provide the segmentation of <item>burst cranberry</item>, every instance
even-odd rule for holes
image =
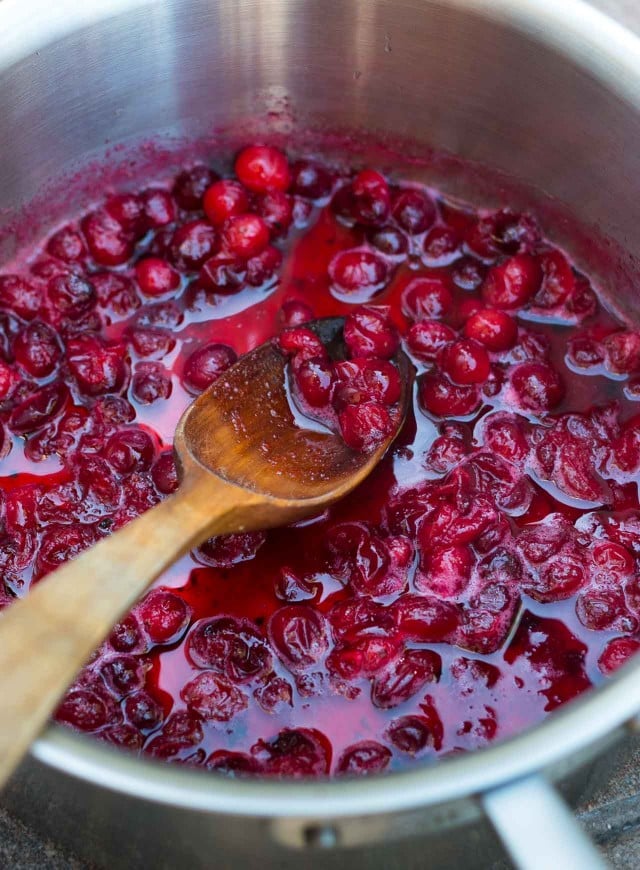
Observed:
[[[203,207],[208,219],[214,226],[221,227],[228,218],[242,214],[248,211],[249,205],[249,199],[245,189],[239,182],[224,179],[216,182],[205,191],[203,202]]]
[[[455,339],[455,332],[448,326],[435,320],[422,320],[411,327],[407,335],[407,342],[410,353],[420,361],[434,361],[444,347]]]
[[[97,294],[99,303],[102,307],[109,309],[109,316],[113,319],[125,317],[133,311],[140,307],[141,302],[132,280],[121,274],[103,272],[92,275],[92,282]]]
[[[538,414],[551,410],[559,404],[564,397],[564,387],[559,375],[550,365],[543,363],[532,362],[522,364],[514,369],[511,375],[511,382],[519,404],[524,408]]]
[[[123,388],[128,374],[123,349],[120,345],[113,345],[107,344],[97,337],[91,336],[79,336],[67,342],[67,360],[70,371],[82,393],[91,396],[95,396],[112,392],[117,392]]]
[[[603,343],[607,368],[615,374],[630,374],[640,370],[640,332],[622,331],[611,334],[604,339]]]
[[[237,356],[234,350],[227,345],[212,343],[200,348],[192,353],[186,361],[183,373],[183,381],[188,390],[194,394],[198,394],[208,387],[225,371],[236,362]]]
[[[523,584],[523,589],[534,598],[540,601],[546,602],[563,600],[575,594],[585,583],[585,572],[584,567],[577,558],[564,555],[554,558],[539,568],[536,577]]]
[[[177,289],[180,284],[180,276],[166,260],[153,257],[148,257],[139,261],[135,268],[137,281],[143,294],[153,297],[167,294]]]
[[[92,308],[96,300],[96,291],[92,283],[74,274],[53,276],[48,283],[47,294],[50,302],[57,312],[75,320],[79,318]]]
[[[418,590],[424,593],[431,593],[441,598],[456,598],[464,592],[469,582],[474,561],[473,553],[467,545],[460,544],[452,547],[440,547],[425,555],[420,570],[416,576],[415,583]]]
[[[392,756],[391,751],[383,745],[372,740],[364,740],[346,748],[337,762],[336,772],[343,775],[354,776],[368,775],[382,772],[388,767]]]
[[[69,225],[67,225],[56,232],[50,239],[47,245],[47,251],[54,257],[66,263],[74,263],[83,259],[86,254],[86,248],[83,237],[76,229]]]
[[[169,590],[158,589],[149,593],[139,606],[138,612],[144,628],[152,643],[159,644],[166,644],[173,643],[180,638],[186,629],[191,617],[190,607],[180,598]]]
[[[142,732],[148,732],[153,730],[162,722],[163,716],[162,709],[149,695],[144,692],[136,692],[127,696],[124,702],[123,707],[125,714],[130,722]]]
[[[352,295],[359,301],[365,301],[373,296],[383,288],[388,279],[388,271],[384,260],[374,252],[365,248],[343,251],[334,257],[329,266],[329,275],[336,289],[347,296]]]
[[[434,222],[436,215],[435,205],[425,192],[417,188],[402,189],[394,196],[392,208],[393,216],[401,228],[411,235],[417,235],[428,229]]]
[[[196,271],[203,266],[206,261],[213,256],[217,248],[217,234],[214,228],[204,220],[193,220],[182,225],[174,232],[171,244],[171,252],[174,262],[179,268],[191,271]]]
[[[430,413],[438,417],[456,417],[467,416],[476,410],[480,403],[480,397],[476,385],[462,386],[452,384],[450,380],[441,374],[428,374],[421,379],[419,387],[419,395],[422,406]]]
[[[220,616],[214,618],[202,620],[195,625],[188,636],[186,648],[193,664],[200,668],[210,668],[225,675],[234,683],[250,681],[268,672],[272,666],[272,657],[262,637],[253,625],[247,620],[242,620],[231,617]]]
[[[154,464],[151,470],[151,476],[156,487],[162,494],[170,494],[176,491],[179,484],[179,480],[173,452],[169,451],[160,455]]]
[[[291,778],[326,775],[329,771],[330,753],[330,744],[326,737],[315,729],[300,728],[283,730],[271,741],[258,741],[251,749],[251,753],[260,764],[264,775]]]
[[[399,751],[412,755],[420,754],[427,746],[435,744],[430,721],[425,716],[409,715],[394,719],[387,730],[388,739]]]
[[[171,377],[165,367],[157,363],[141,363],[137,367],[131,382],[131,395],[139,404],[148,405],[160,400],[165,400],[170,397],[172,389]]]
[[[370,307],[361,308],[346,317],[344,329],[344,340],[351,357],[375,357],[381,359],[389,359],[396,351],[399,345],[399,334],[391,322],[388,309],[381,307]]]
[[[606,646],[598,660],[598,667],[603,674],[609,676],[629,661],[640,649],[640,641],[629,637],[619,637],[611,640]]]
[[[298,356],[304,359],[326,359],[327,352],[319,337],[311,329],[295,327],[286,329],[278,336],[278,346],[283,353]]]
[[[227,568],[239,563],[252,559],[265,541],[265,536],[263,532],[249,532],[212,537],[199,546],[193,553],[195,558],[201,563],[212,567]]]
[[[472,340],[459,340],[447,346],[441,354],[441,361],[443,370],[451,379],[454,383],[463,385],[483,383],[488,379],[490,370],[490,363],[488,355],[481,345]]]
[[[246,276],[247,263],[231,253],[224,251],[206,260],[199,274],[200,281],[205,288],[209,288],[215,292],[228,294],[235,293],[241,286]]]
[[[593,630],[608,630],[630,632],[637,630],[639,621],[628,611],[623,591],[618,588],[604,588],[587,589],[578,596],[576,603],[576,613],[580,621],[584,626]]]
[[[634,560],[630,552],[623,545],[607,541],[595,545],[592,552],[592,558],[594,565],[606,572],[610,572],[615,574],[619,580],[633,572],[635,564]]]
[[[512,309],[524,306],[537,291],[541,280],[539,263],[529,254],[519,254],[492,268],[482,286],[482,299],[490,306],[501,309]]]
[[[146,643],[143,637],[139,623],[135,616],[130,614],[114,627],[109,637],[109,642],[112,648],[117,652],[123,653],[144,651]]]
[[[254,759],[244,753],[220,750],[211,754],[207,760],[206,765],[208,769],[233,778],[260,774],[261,770],[260,764]]]
[[[438,681],[441,673],[441,660],[438,654],[430,650],[422,650],[417,649],[406,651],[400,659],[394,663],[383,673],[373,680],[371,698],[374,706],[384,709],[393,708],[407,701],[421,691],[429,683]]]
[[[534,298],[534,303],[543,308],[553,308],[565,302],[573,294],[575,287],[575,279],[572,269],[565,256],[557,249],[540,254],[538,259],[542,272],[542,283]]]
[[[387,257],[400,261],[404,259],[408,251],[409,244],[406,236],[399,230],[391,226],[383,226],[379,228],[372,228],[367,235],[370,244]]]
[[[293,163],[291,167],[291,189],[293,193],[310,200],[320,200],[329,196],[333,185],[333,180],[329,171],[319,164],[306,160],[300,160]]]
[[[312,358],[304,361],[296,371],[295,375],[298,388],[304,399],[311,407],[322,407],[330,401],[332,389],[333,375],[330,365],[323,359]]]
[[[529,448],[520,423],[518,419],[496,414],[486,418],[483,427],[483,435],[484,445],[492,452],[514,463],[522,464],[529,452]]]
[[[539,240],[539,229],[534,219],[525,214],[515,214],[506,209],[482,218],[468,227],[466,239],[468,247],[479,256],[486,260],[493,260],[500,254],[514,254],[520,251],[530,251],[536,246]]]
[[[80,731],[89,732],[96,731],[108,724],[109,718],[109,711],[103,699],[93,692],[82,689],[69,692],[55,713],[57,721],[62,722]]]
[[[461,257],[453,266],[451,272],[451,277],[455,286],[467,292],[473,292],[479,289],[485,279],[486,273],[486,268],[478,261],[470,257]]]
[[[249,146],[241,151],[238,155],[235,162],[235,172],[241,183],[250,190],[257,193],[266,193],[272,191],[286,191],[290,184],[291,178],[287,158],[280,150],[269,146]]]
[[[517,339],[517,325],[514,319],[504,311],[491,309],[482,309],[471,315],[465,324],[464,332],[467,337],[480,343],[490,350],[496,352],[507,350],[513,347]]]
[[[144,668],[139,658],[131,655],[121,655],[109,659],[100,668],[100,673],[107,686],[116,697],[120,699],[141,689],[144,684]]]
[[[79,525],[69,525],[65,526],[52,524],[47,527],[41,537],[34,568],[34,576],[38,579],[55,570],[66,562],[72,560],[95,542],[95,536],[91,527]]]
[[[241,214],[228,219],[224,226],[222,234],[222,242],[223,248],[233,255],[243,259],[247,259],[260,253],[267,245],[269,241],[269,230],[264,220],[259,216],[252,214]]]
[[[41,305],[42,299],[40,291],[28,281],[16,275],[0,275],[0,306],[11,309],[18,316],[28,320],[33,318],[37,313]]]
[[[283,256],[281,251],[273,246],[269,245],[258,254],[250,258],[246,264],[246,279],[248,284],[252,287],[259,287],[271,282],[277,277],[277,273],[282,263]]]
[[[328,643],[326,625],[321,614],[305,605],[290,605],[275,612],[269,621],[269,636],[274,649],[285,666],[294,672],[308,669],[318,663],[328,650]]]
[[[10,430],[16,434],[23,435],[36,430],[49,423],[61,413],[67,402],[69,395],[67,387],[62,382],[54,382],[35,391],[15,406],[11,412],[8,423]]]
[[[393,364],[384,360],[356,359],[335,363],[333,372],[336,384],[333,401],[334,407],[339,410],[347,404],[359,404],[365,401],[379,402],[385,405],[393,405],[400,399],[402,387],[399,372]]]
[[[208,721],[228,722],[248,706],[248,698],[243,692],[223,677],[212,673],[202,673],[186,684],[181,692],[181,696],[191,710],[198,714]]]
[[[54,330],[46,324],[38,321],[33,321],[15,338],[13,345],[13,349],[16,360],[27,373],[37,378],[45,377],[53,372],[62,355],[62,351],[58,337]]]
[[[146,224],[154,229],[164,227],[174,221],[176,217],[176,209],[174,200],[169,192],[158,188],[152,188],[143,192],[141,197]]]
[[[347,405],[338,415],[341,434],[346,444],[353,449],[362,452],[370,452],[374,450],[387,438],[394,433],[395,425],[387,409],[378,403],[374,402],[366,402],[359,405]]]
[[[82,220],[82,229],[91,255],[98,264],[106,266],[116,266],[121,265],[131,258],[134,248],[133,236],[125,230],[123,226],[106,211],[95,211]]]
[[[374,225],[383,223],[389,214],[390,202],[390,194],[388,185],[382,174],[370,169],[365,169],[358,173],[351,184],[352,204],[352,212],[355,219],[361,223]]]
[[[603,363],[605,359],[605,351],[601,343],[594,338],[587,335],[579,335],[570,339],[567,344],[567,360],[574,366],[580,369],[585,369],[594,367]]]
[[[455,630],[458,622],[457,607],[432,596],[416,595],[402,595],[393,606],[399,630],[406,640],[431,643],[448,641]]]
[[[275,191],[259,196],[256,205],[257,212],[274,238],[286,235],[293,220],[293,201],[291,197],[280,191]]]
[[[165,722],[161,731],[147,746],[146,750],[153,756],[161,758],[174,758],[180,751],[196,745],[202,741],[203,736],[202,719],[196,713],[186,710],[180,710],[171,714]]]
[[[175,346],[175,339],[166,332],[159,329],[147,329],[140,327],[133,327],[128,334],[132,345],[137,354],[142,357],[153,357],[160,358],[168,354]]]
[[[198,165],[182,172],[176,177],[173,188],[173,195],[180,208],[189,211],[196,211],[202,207],[203,199],[206,191],[217,179],[216,174],[206,166]]]
[[[309,305],[302,301],[294,299],[284,301],[280,313],[283,328],[299,326],[313,319],[314,315],[313,310]]]
[[[413,322],[429,319],[441,320],[449,311],[453,302],[453,297],[444,280],[439,278],[415,278],[408,283],[402,294],[402,311]]]
[[[112,195],[105,203],[105,209],[108,214],[127,231],[138,236],[143,234],[145,230],[145,225],[143,205],[140,197],[132,193],[125,193]]]
[[[147,471],[151,466],[155,453],[154,443],[150,435],[142,429],[136,427],[132,427],[118,432],[111,437],[105,446],[104,455],[116,471],[122,474],[126,474],[136,471]]]

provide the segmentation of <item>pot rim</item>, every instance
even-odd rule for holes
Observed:
[[[560,762],[598,743],[635,716],[640,706],[640,662],[627,664],[610,682],[574,701],[537,726],[497,744],[427,766],[356,780],[318,780],[308,781],[228,780],[199,770],[142,759],[56,725],[49,726],[30,751],[42,763],[93,784],[150,801],[209,812],[242,816],[323,819],[404,811],[476,795]],[[581,0],[492,0],[420,0],[427,5],[453,5],[511,26],[550,46],[588,70],[618,96],[637,106],[640,92],[640,38]],[[27,5],[18,0],[2,0],[0,18],[9,17],[12,25],[0,29],[4,34],[0,55],[0,69],[4,69],[69,33],[115,15],[150,4],[151,0],[98,0],[78,5],[74,0],[33,0]]]

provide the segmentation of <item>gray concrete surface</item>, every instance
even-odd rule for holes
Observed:
[[[640,737],[630,741],[621,766],[617,769],[607,786],[579,809],[580,822],[603,851],[614,870],[640,870]],[[74,856],[60,850],[55,843],[41,840],[31,831],[0,808],[0,868],[15,870],[94,870],[92,866],[77,860]],[[640,34],[640,0],[591,0],[592,5],[604,11]],[[95,870],[103,870],[98,862]]]

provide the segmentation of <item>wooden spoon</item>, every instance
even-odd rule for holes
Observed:
[[[4,783],[40,732],[75,675],[118,620],[167,566],[205,539],[215,535],[274,527],[311,515],[350,492],[374,469],[395,437],[397,431],[372,454],[357,453],[347,447],[339,436],[301,428],[296,424],[285,391],[285,358],[270,341],[240,359],[187,409],[176,429],[174,444],[181,480],[179,491],[44,580],[0,616],[0,783]],[[343,319],[331,318],[309,323],[334,356],[340,356]],[[410,396],[411,366],[401,352],[396,357],[403,384],[402,419]]]

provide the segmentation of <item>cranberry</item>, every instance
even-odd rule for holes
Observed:
[[[37,378],[45,377],[54,371],[62,355],[60,341],[55,331],[48,325],[39,321],[31,321],[15,339],[13,345],[13,350],[16,360],[26,373]]]
[[[180,276],[168,262],[159,258],[147,257],[136,264],[135,270],[138,283],[143,294],[151,297],[164,295],[177,289],[180,285]]]
[[[109,659],[100,668],[100,673],[110,691],[119,699],[138,691],[144,686],[145,670],[138,657],[130,655],[120,655]]]
[[[69,395],[67,387],[62,382],[54,382],[33,392],[26,398],[14,406],[9,417],[8,425],[12,432],[19,435],[23,435],[34,431],[51,422],[55,417],[59,416],[68,401]]]
[[[312,308],[304,302],[296,299],[291,299],[284,302],[280,311],[282,324],[284,328],[299,326],[313,319],[314,315]]]
[[[552,250],[540,254],[538,259],[542,272],[542,283],[534,298],[534,304],[542,308],[553,308],[565,302],[573,294],[575,287],[575,279],[572,269],[565,256],[558,250]]]
[[[159,329],[136,327],[129,330],[129,338],[134,349],[137,354],[142,357],[153,357],[160,358],[167,355],[175,346],[175,339],[166,332]]]
[[[140,404],[146,405],[151,404],[159,400],[166,400],[171,396],[172,384],[168,370],[158,363],[141,363],[137,367],[132,379],[131,388],[132,397]]]
[[[429,683],[438,681],[441,673],[441,660],[438,654],[430,650],[423,650],[415,649],[406,651],[401,658],[391,665],[386,671],[375,678],[372,684],[371,696],[372,702],[378,708],[387,709],[395,707],[407,701],[421,691]]]
[[[199,348],[188,357],[183,372],[183,382],[186,388],[192,393],[197,394],[203,391],[208,387],[225,371],[236,362],[237,356],[234,350],[227,345],[212,343]]]
[[[423,248],[423,259],[428,266],[432,268],[445,266],[450,264],[460,257],[460,248],[461,242],[456,232],[448,227],[433,227],[424,239]]]
[[[448,641],[457,627],[458,619],[457,607],[432,596],[410,594],[401,596],[393,606],[399,630],[406,640],[430,643]]]
[[[564,387],[559,375],[551,366],[545,363],[532,362],[519,365],[511,373],[511,382],[519,404],[524,408],[538,414],[551,410],[561,402],[564,397]]]
[[[297,387],[306,403],[312,407],[321,407],[327,404],[331,398],[333,375],[330,365],[323,359],[312,358],[304,361],[296,371],[295,375]]]
[[[369,232],[367,237],[371,245],[387,257],[400,261],[405,258],[409,247],[407,238],[401,231],[391,226],[386,225],[378,228],[372,228]]]
[[[206,260],[199,274],[200,281],[203,286],[215,292],[228,294],[235,293],[241,286],[246,277],[247,269],[247,263],[229,252],[224,251]]]
[[[54,257],[66,263],[72,264],[83,259],[86,254],[86,248],[82,234],[69,224],[56,232],[49,240],[47,247],[47,251]]]
[[[430,745],[433,746],[434,742],[431,723],[426,716],[408,715],[393,720],[386,731],[389,740],[399,751],[412,755],[417,755]]]
[[[153,756],[164,758],[171,758],[182,750],[195,746],[203,739],[202,719],[195,713],[188,710],[180,710],[171,714],[164,724],[161,732],[146,746],[146,750]]]
[[[391,609],[385,607],[369,598],[359,598],[357,599],[347,599],[337,603],[332,609],[329,616],[334,637],[338,640],[347,643],[354,643],[369,636],[388,636],[392,635],[396,627],[395,615]]]
[[[462,386],[452,384],[450,380],[441,374],[427,374],[421,380],[419,386],[419,395],[421,403],[425,410],[437,417],[460,417],[467,416],[477,410],[480,403],[480,397],[476,385]]]
[[[158,188],[152,188],[145,191],[141,194],[141,199],[144,212],[144,216],[146,224],[155,229],[163,227],[173,222],[176,217],[176,208],[174,200],[169,192]]]
[[[406,188],[400,190],[394,197],[392,207],[393,217],[401,228],[411,235],[417,235],[428,229],[434,222],[436,215],[435,205],[427,194],[423,190],[416,188]]]
[[[269,241],[269,230],[264,220],[259,216],[252,214],[241,214],[230,218],[226,221],[222,233],[222,242],[223,248],[233,255],[243,259],[247,259],[260,253],[267,245]]]
[[[284,153],[273,147],[257,145],[244,148],[238,155],[235,162],[235,172],[241,183],[250,190],[257,193],[266,193],[272,191],[286,191],[290,184],[291,178],[287,159]]]
[[[118,221],[106,211],[95,211],[82,220],[82,230],[86,239],[90,254],[98,264],[106,266],[120,266],[132,257],[134,247],[133,238]]]
[[[112,648],[117,652],[125,653],[130,652],[140,652],[145,650],[145,644],[139,623],[135,616],[129,614],[120,623],[116,624],[109,637],[109,642]]]
[[[524,306],[537,291],[541,280],[539,263],[529,254],[519,254],[492,268],[482,286],[482,298],[487,305],[501,309],[512,309]]]
[[[188,271],[196,271],[202,267],[206,261],[216,253],[218,241],[216,231],[210,224],[203,220],[193,220],[182,225],[175,230],[171,243],[171,253],[174,263],[181,269]]]
[[[483,347],[473,340],[463,339],[450,344],[443,351],[441,355],[442,369],[451,379],[454,383],[463,385],[483,383],[488,379],[490,371],[490,362],[487,354]]]
[[[92,282],[97,294],[100,305],[109,310],[109,315],[113,320],[115,315],[119,317],[125,317],[140,306],[140,300],[132,280],[123,275],[106,272],[92,275]]]
[[[528,215],[514,214],[507,209],[493,213],[477,221],[468,228],[466,241],[469,248],[480,257],[486,260],[493,260],[500,254],[514,254],[520,251],[527,252],[535,248],[539,240],[539,228],[533,219]]]
[[[363,306],[346,317],[344,329],[344,340],[351,357],[376,357],[382,359],[389,359],[396,351],[400,342],[398,333],[391,321],[388,309],[384,307]]]
[[[338,253],[332,260],[329,266],[329,275],[334,286],[339,292],[348,296],[357,297],[357,301],[365,301],[373,296],[384,287],[388,279],[388,270],[384,260],[376,253],[365,248],[357,248]]]
[[[293,691],[291,686],[283,677],[273,676],[265,683],[256,689],[253,694],[257,702],[264,711],[269,713],[273,713],[279,710],[283,707],[293,707]]]
[[[392,435],[395,429],[394,422],[385,406],[375,402],[365,402],[358,405],[347,405],[338,415],[341,435],[348,446],[357,451],[366,452],[374,451],[386,439]]]
[[[183,635],[191,618],[191,611],[188,605],[180,598],[172,592],[162,589],[157,589],[149,593],[139,606],[138,612],[144,628],[152,643],[157,644],[168,644],[173,643]]]
[[[469,257],[461,257],[453,266],[451,272],[451,277],[455,286],[467,292],[473,292],[479,289],[485,279],[486,273],[486,268],[479,261]]]
[[[622,589],[616,588],[608,588],[604,587],[584,590],[578,597],[576,603],[576,613],[581,623],[586,627],[593,630],[608,630],[628,632],[635,632],[638,627],[638,621],[628,610]]]
[[[190,709],[209,721],[228,722],[248,706],[248,698],[242,691],[223,677],[209,672],[200,674],[185,685],[181,692],[181,696]]]
[[[640,641],[629,637],[619,637],[610,640],[604,649],[598,660],[598,666],[601,672],[607,676],[609,676],[629,661],[640,649]]]
[[[145,230],[145,225],[143,205],[140,197],[132,193],[125,193],[112,195],[105,203],[105,211],[127,231],[139,236],[143,235]]]
[[[340,775],[359,776],[380,773],[388,767],[392,756],[391,751],[385,746],[372,740],[363,740],[346,748],[338,760],[336,770]]]
[[[207,189],[204,195],[203,206],[206,215],[212,226],[221,227],[228,218],[242,214],[249,210],[249,200],[246,189],[238,182],[231,180],[221,180],[216,182]]]
[[[104,455],[114,469],[121,474],[127,474],[137,471],[148,471],[155,457],[155,447],[153,439],[144,429],[133,427],[116,432],[108,441],[104,449]]]
[[[82,393],[91,396],[120,391],[124,387],[128,373],[123,350],[120,345],[111,345],[94,336],[79,336],[67,342],[67,360],[70,371]]]
[[[296,327],[286,329],[278,336],[278,345],[281,351],[286,354],[291,354],[304,359],[326,359],[327,352],[319,337],[311,329]]]
[[[391,406],[400,400],[402,385],[398,370],[393,364],[385,360],[357,359],[335,363],[333,372],[336,386],[333,402],[335,407],[339,409],[347,404],[359,404],[365,401],[376,402]]]
[[[605,351],[601,343],[594,338],[587,335],[579,335],[570,339],[567,343],[567,360],[574,366],[580,369],[587,369],[603,364],[605,359]]]
[[[387,182],[381,174],[371,169],[366,169],[359,172],[351,183],[351,211],[354,218],[359,222],[370,225],[375,225],[383,223],[389,214],[390,204],[390,192]]]
[[[622,331],[611,334],[604,339],[603,343],[607,368],[615,374],[627,374],[634,373],[640,370],[640,332]]]
[[[540,567],[535,578],[523,584],[524,590],[535,599],[545,602],[562,600],[571,597],[585,584],[585,574],[584,567],[579,560],[565,554],[549,561]]]
[[[174,457],[171,450],[160,455],[154,464],[151,470],[151,476],[156,487],[162,494],[171,494],[177,490],[179,483],[178,474]]]
[[[76,525],[59,526],[52,524],[46,528],[41,537],[34,569],[34,576],[39,579],[59,567],[64,563],[76,557],[95,542],[95,537],[91,527]]]
[[[41,306],[41,292],[27,280],[15,275],[0,275],[0,306],[11,309],[18,316],[28,320],[34,318]]]
[[[517,325],[514,319],[504,311],[491,309],[481,309],[469,317],[465,324],[464,332],[467,337],[480,343],[490,350],[496,352],[508,350],[513,347],[517,339]]]
[[[425,555],[415,580],[416,588],[421,592],[434,594],[441,598],[456,598],[464,592],[469,582],[474,561],[474,556],[468,545],[460,544],[455,546],[438,548]]]
[[[519,420],[515,415],[512,419],[507,415],[493,414],[484,420],[483,433],[483,442],[486,448],[495,454],[517,464],[522,465],[529,452],[529,448]]]
[[[293,193],[310,200],[319,200],[324,199],[330,195],[333,184],[332,175],[321,165],[308,160],[297,160],[291,167],[291,189]]]
[[[80,731],[89,732],[96,731],[108,724],[109,718],[109,712],[103,699],[92,691],[80,689],[70,691],[66,696],[57,710],[55,716],[57,720]]]
[[[153,730],[162,722],[163,716],[161,707],[148,694],[139,691],[129,695],[124,699],[123,709],[128,720],[138,729],[143,732],[148,732]]]
[[[259,549],[265,543],[265,536],[263,532],[250,532],[213,537],[204,542],[193,553],[195,559],[203,564],[213,567],[229,568],[233,565],[253,559]]]
[[[328,650],[328,643],[326,626],[323,618],[319,612],[305,605],[298,604],[284,607],[275,612],[269,621],[269,637],[278,656],[286,667],[293,672],[306,670],[318,663]]]
[[[436,359],[443,348],[455,339],[455,332],[448,326],[435,320],[422,320],[417,323],[413,324],[407,335],[407,342],[410,353],[420,361],[432,361]]]
[[[202,207],[204,194],[217,179],[216,174],[205,165],[196,165],[190,169],[182,171],[176,178],[173,188],[173,196],[181,209],[188,211],[197,211]]]
[[[233,778],[251,775],[255,775],[261,773],[261,766],[257,761],[244,753],[220,750],[211,754],[207,760],[206,765],[208,769]]]
[[[48,283],[47,295],[50,303],[56,310],[56,314],[61,314],[73,320],[79,319],[92,308],[96,300],[96,290],[90,282],[74,274],[53,276]]]
[[[274,191],[258,197],[256,208],[258,214],[274,238],[286,235],[289,228],[294,218],[292,197],[280,191]]]
[[[594,565],[606,572],[610,572],[616,575],[620,579],[632,573],[636,564],[631,554],[625,547],[617,543],[607,541],[595,544],[591,555]]]
[[[408,283],[402,294],[402,311],[409,319],[415,322],[424,320],[439,319],[445,316],[449,311],[453,303],[453,297],[444,280],[440,278],[415,278]]]
[[[282,730],[276,737],[269,741],[258,741],[251,749],[251,753],[261,765],[262,773],[268,776],[292,778],[325,775],[329,773],[330,745],[326,737],[315,729],[299,728]]]

